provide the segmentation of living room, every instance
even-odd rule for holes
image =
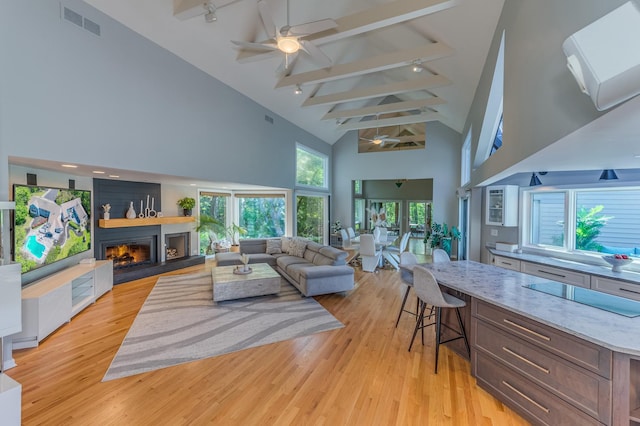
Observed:
[[[439,122],[427,123],[427,150],[417,155],[415,151],[357,155],[357,132],[348,132],[333,146],[239,93],[81,1],[67,2],[75,9],[101,23],[105,38],[80,36],[77,29],[60,23],[60,3],[47,1],[21,2],[3,0],[0,21],[0,47],[5,59],[0,73],[2,92],[0,103],[0,200],[10,200],[13,183],[26,183],[26,173],[36,173],[40,184],[67,188],[69,179],[75,179],[79,188],[92,189],[92,176],[61,169],[60,164],[77,164],[89,171],[101,169],[130,181],[161,183],[163,190],[163,211],[168,215],[179,215],[175,201],[184,196],[198,197],[198,190],[251,187],[295,192],[296,146],[297,142],[327,156],[330,166],[331,219],[348,223],[352,217],[351,181],[361,179],[433,179],[434,217],[439,221],[457,224],[461,165],[460,152],[467,134],[471,135],[472,152],[477,151],[502,31],[497,30],[462,134]],[[616,117],[613,123],[630,121],[639,114],[637,97],[610,112],[598,112],[567,71],[560,47],[564,38],[618,5],[594,1],[547,2],[542,6],[507,0],[498,27],[508,33],[505,57],[505,146],[483,164],[473,164],[470,183],[472,225],[468,259],[482,260],[486,243],[501,241],[505,234],[493,238],[481,224],[482,187],[508,178],[526,187],[532,170],[565,171],[570,165],[566,155],[558,155],[556,164],[537,158],[537,154],[556,145],[598,147],[589,136],[607,134],[608,125],[587,127],[601,118]],[[232,412],[253,410],[257,399],[241,399],[239,393],[249,393],[259,376],[228,373],[223,377],[190,375],[183,388],[180,374],[163,379],[158,373],[142,383],[128,382],[125,390],[114,381],[103,388],[105,421],[145,420],[139,413],[128,418],[131,407],[116,394],[131,391],[137,404],[146,399],[163,398],[167,409],[177,413],[176,422],[205,422],[206,408],[193,403],[185,410],[170,402],[182,389],[206,389],[216,380],[223,390],[206,403],[215,405],[232,393],[235,402],[223,407],[219,418],[239,419]],[[372,307],[355,311],[338,310],[344,323],[372,322],[358,331],[370,333],[381,329],[378,339],[367,340],[368,348],[351,347],[348,338],[330,343],[308,339],[300,343],[300,353],[319,351],[331,356],[333,344],[343,344],[345,358],[359,351],[376,350],[376,341],[388,338],[394,331],[374,311],[393,310],[373,295],[361,296]],[[269,363],[292,377],[273,386],[259,382],[259,389],[277,399],[295,392],[297,374],[329,374],[331,369],[320,361],[302,372],[285,363]],[[358,376],[363,394],[354,404],[362,409],[350,419],[336,419],[343,423],[373,422],[378,414],[391,423],[396,418],[369,405],[366,395],[375,385]],[[206,364],[206,369],[266,369],[255,358],[266,357],[270,350],[263,348],[246,360],[240,353]],[[110,318],[99,329],[113,345],[111,333],[120,319],[135,316],[122,302],[113,312],[104,304],[96,304],[90,321],[99,321],[102,314]],[[586,155],[579,170],[634,169],[633,158],[610,164],[601,164],[605,154]],[[421,374],[420,381],[465,392],[476,385],[459,373],[450,381]],[[89,323],[82,322],[62,332],[48,356],[76,342]],[[140,305],[150,287],[148,281],[128,288],[117,288],[109,299],[132,296]],[[344,384],[326,399],[305,388],[327,413],[349,392]],[[386,282],[375,276],[364,276],[359,283],[395,300],[399,296],[385,288]],[[59,400],[89,398],[76,393],[73,382],[83,375],[66,378]],[[28,386],[38,386],[38,376],[54,381],[45,364],[34,369]],[[391,356],[378,365],[375,357],[368,357],[363,369],[394,368]],[[482,411],[480,405],[492,400],[476,398],[470,407],[456,406],[444,412]],[[328,309],[355,303],[350,298],[325,297]],[[434,398],[427,388],[413,387],[415,401]],[[304,420],[319,421],[311,406],[297,400],[300,410],[309,410]],[[360,372],[351,364],[343,377],[333,379],[347,383]],[[276,349],[277,356],[287,358],[298,349],[293,345]],[[449,358],[455,372],[466,369],[465,363],[454,355]],[[402,333],[394,350],[406,352],[406,331]],[[180,383],[173,391],[155,389],[154,383],[170,386]],[[60,419],[55,400],[49,400],[53,418]],[[293,235],[293,212],[289,213],[287,235]],[[340,365],[345,359],[333,354],[330,362]],[[472,423],[473,413],[468,413],[460,423]],[[586,126],[582,139],[571,136]],[[91,356],[78,346],[76,356]],[[288,407],[287,415],[295,419],[295,408]],[[398,374],[404,377],[414,374],[409,368]],[[421,403],[402,400],[400,406]],[[87,412],[98,416],[95,406]],[[252,419],[273,420],[256,415]],[[157,403],[152,410],[163,411]],[[66,414],[73,424],[74,414]]]

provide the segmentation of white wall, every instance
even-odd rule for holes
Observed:
[[[426,148],[422,150],[413,150],[377,153],[365,153],[361,154],[357,153],[358,137],[357,131],[349,132],[333,146],[334,165],[333,170],[333,191],[331,221],[340,220],[344,226],[351,225],[352,216],[351,181],[359,179],[433,179],[433,220],[439,222],[445,222],[451,225],[456,224],[458,220],[457,209],[458,205],[455,192],[460,180],[460,152],[462,140],[461,135],[440,123],[432,122],[426,124]]]

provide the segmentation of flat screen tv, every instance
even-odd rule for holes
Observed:
[[[14,222],[14,251],[15,261],[21,264],[23,274],[33,270],[83,252],[91,250],[91,192],[87,190],[76,190],[14,184],[14,199],[15,203]]]

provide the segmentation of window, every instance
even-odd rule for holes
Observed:
[[[217,229],[209,229],[201,231],[199,237],[200,254],[213,254],[213,243],[217,240],[225,238],[225,226],[227,222],[228,202],[230,194],[226,193],[221,193],[201,191],[199,195],[199,212],[200,222],[203,223],[203,216],[213,218],[221,224]]]
[[[302,145],[298,144],[296,148],[296,184],[300,186],[306,186],[308,187],[328,189],[327,174],[328,157],[322,154],[316,152]]]
[[[356,231],[359,231],[365,229],[364,223],[365,217],[365,200],[361,198],[354,199],[354,227]]]
[[[304,195],[298,194],[296,197],[296,235],[313,241],[324,245],[325,225],[327,222],[327,196],[322,196]]]
[[[238,209],[238,225],[248,232],[240,238],[262,238],[283,236],[285,233],[286,202],[284,194],[236,194]]]
[[[612,254],[625,254],[640,258],[640,217],[637,213],[640,208],[640,188],[609,188],[605,189],[581,188],[569,188],[550,192],[542,190],[527,191],[525,199],[528,204],[525,225],[524,245],[558,249],[580,255],[588,256]]]
[[[354,194],[357,195],[362,195],[362,180],[355,180],[354,182],[353,180],[354,190]]]
[[[502,145],[503,131],[503,115],[501,115],[500,118],[495,134],[490,152],[489,156],[493,155]]]
[[[463,186],[470,181],[471,169],[471,138],[472,132],[471,127],[468,132],[461,150],[461,186]]]

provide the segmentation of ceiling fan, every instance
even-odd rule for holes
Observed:
[[[389,137],[389,135],[381,135],[379,131],[379,127],[376,127],[376,134],[370,139],[362,137],[359,139],[364,140],[373,143],[374,145],[378,145],[382,147],[384,146],[386,142],[400,142],[400,139],[392,138]],[[376,118],[376,122],[377,122],[379,118],[377,115]]]
[[[270,39],[260,42],[231,41],[236,45],[242,48],[252,50],[280,51],[285,54],[285,63],[284,67],[287,71],[301,49],[308,54],[313,61],[318,65],[324,68],[331,66],[333,61],[316,46],[303,38],[310,35],[332,29],[337,27],[337,23],[332,19],[325,19],[291,26],[289,22],[289,0],[287,0],[287,21],[286,25],[278,29],[275,24],[269,7],[265,0],[259,0],[257,3],[260,17],[264,28],[269,38]]]

